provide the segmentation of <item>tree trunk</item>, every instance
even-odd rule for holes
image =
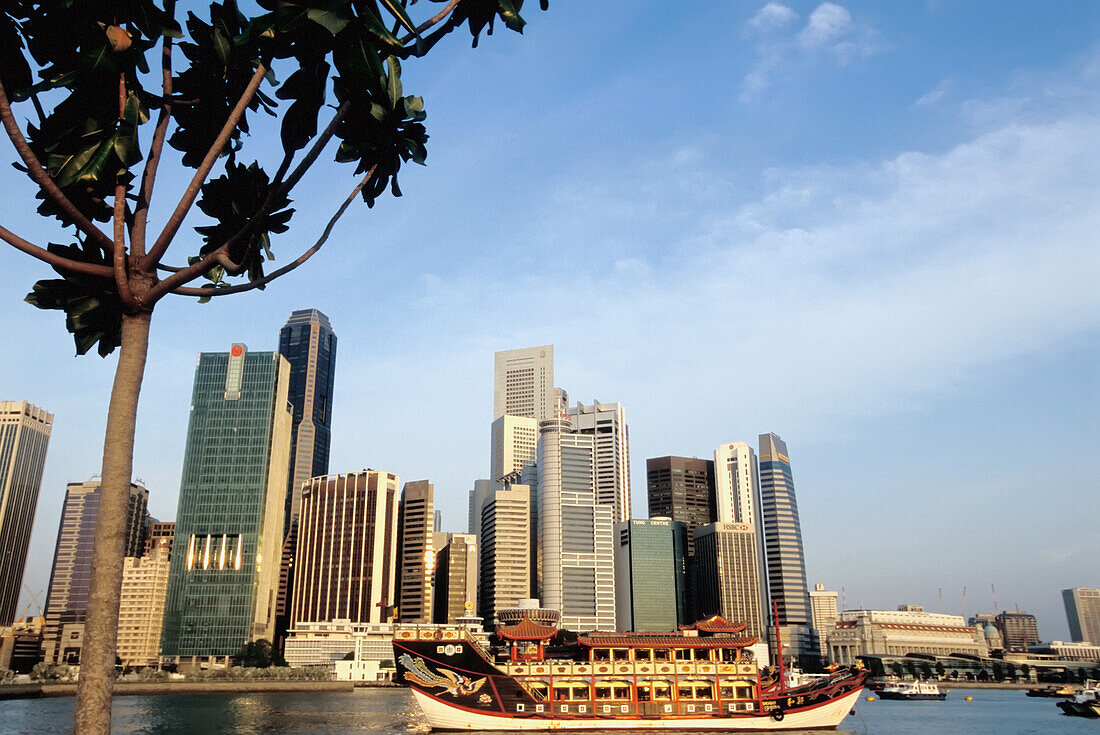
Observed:
[[[120,589],[123,569],[138,401],[146,362],[151,313],[123,316],[120,349],[107,420],[101,477],[100,502],[93,552],[93,559],[75,714],[74,735],[106,735],[110,732],[112,691],[114,682]]]

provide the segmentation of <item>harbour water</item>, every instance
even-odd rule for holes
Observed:
[[[114,734],[119,735],[323,735],[406,733],[428,733],[428,728],[407,689],[359,689],[352,692],[177,695],[117,697],[113,705]],[[1063,716],[1051,699],[1030,699],[1020,691],[988,690],[954,690],[944,702],[915,702],[859,701],[855,715],[847,718],[837,731],[849,735],[1073,735],[1077,733],[1100,734],[1100,721]],[[66,735],[71,732],[73,698],[0,701],[0,731],[6,735]]]

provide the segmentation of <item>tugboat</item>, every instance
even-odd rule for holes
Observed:
[[[828,676],[797,687],[787,687],[781,660],[774,676],[763,675],[747,648],[756,642],[743,623],[733,624],[718,615],[674,631],[655,633],[591,633],[579,636],[575,644],[552,652],[547,646],[558,630],[526,620],[497,630],[502,646],[488,650],[465,629],[397,628],[394,638],[396,681],[409,686],[432,728],[443,730],[552,730],[581,729],[777,730],[834,729],[854,707],[868,672],[859,668],[838,670]]]
[[[1064,714],[1089,718],[1100,718],[1100,689],[1095,681],[1089,680],[1083,688],[1077,692],[1072,701],[1060,701],[1055,704],[1062,710]]]
[[[936,684],[922,681],[902,682],[888,685],[877,694],[882,700],[934,700],[943,701],[947,696],[945,692],[941,692]]]

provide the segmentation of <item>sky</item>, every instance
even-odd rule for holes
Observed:
[[[1100,6],[1093,2],[660,2],[632,0],[574,3],[555,0],[544,14],[531,2],[523,36],[499,29],[475,48],[458,32],[404,70],[405,92],[424,96],[430,137],[427,168],[408,166],[400,178],[405,196],[351,209],[315,259],[265,290],[199,305],[179,296],[161,302],[154,315],[135,454],[135,475],[148,485],[153,516],[174,520],[195,358],[241,340],[253,351],[276,349],[278,331],[293,308],[321,308],[339,336],[330,471],[375,468],[434,482],[445,530],[465,530],[468,491],[488,473],[493,351],[553,343],[556,381],[576,401],[622,402],[629,422],[634,516],[646,517],[645,458],[667,455],[710,456],[719,444],[774,431],[789,444],[810,582],[840,591],[846,608],[923,604],[928,611],[961,614],[1019,608],[1037,615],[1042,639],[1069,639],[1060,589],[1097,586],[1095,500],[1100,477]],[[0,249],[0,313],[7,335],[0,361],[0,399],[30,401],[56,414],[19,611],[44,599],[65,485],[98,473],[114,358],[77,357],[62,314],[33,309],[22,298],[50,269],[9,248]],[[295,198],[292,230],[272,242],[278,266],[309,246],[353,183],[350,171],[329,162],[316,166]],[[34,215],[34,191],[16,170],[4,166],[2,224],[33,242],[68,242],[66,233]],[[169,253],[179,263],[198,246],[196,210]],[[156,212],[162,221],[185,182],[162,174]],[[257,122],[253,137],[262,150],[271,133]]]

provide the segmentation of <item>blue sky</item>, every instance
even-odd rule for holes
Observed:
[[[317,307],[328,313],[339,336],[332,471],[385,468],[407,479],[432,479],[447,529],[463,530],[468,489],[487,472],[493,351],[554,343],[557,381],[575,400],[621,401],[629,413],[635,515],[645,516],[644,458],[668,454],[709,455],[718,444],[775,430],[790,446],[811,582],[843,590],[848,607],[920,603],[930,610],[968,614],[1016,605],[1036,614],[1045,640],[1068,636],[1059,590],[1097,585],[1095,495],[1100,475],[1100,288],[1100,5],[1091,2],[569,3],[557,0],[546,14],[530,10],[524,36],[499,31],[474,50],[457,34],[405,71],[406,93],[424,95],[430,136],[428,166],[403,172],[404,197],[351,211],[316,259],[263,292],[196,305],[176,297],[157,308],[140,414],[135,473],[149,485],[154,515],[174,519],[195,355],[243,341],[253,350],[274,349],[278,329],[293,308]],[[11,350],[0,363],[0,394],[40,405],[57,414],[26,582],[44,596],[64,485],[97,473],[113,359],[76,358],[61,317],[21,303],[34,281],[53,273],[9,249],[0,251],[0,308]],[[295,225],[273,248],[280,263],[314,239],[352,179],[332,165],[318,168],[297,195]],[[34,241],[61,241],[51,224],[33,219],[33,192],[5,166],[5,226]],[[158,201],[163,211],[183,183],[165,176]],[[196,239],[185,230],[174,248],[179,262]]]

